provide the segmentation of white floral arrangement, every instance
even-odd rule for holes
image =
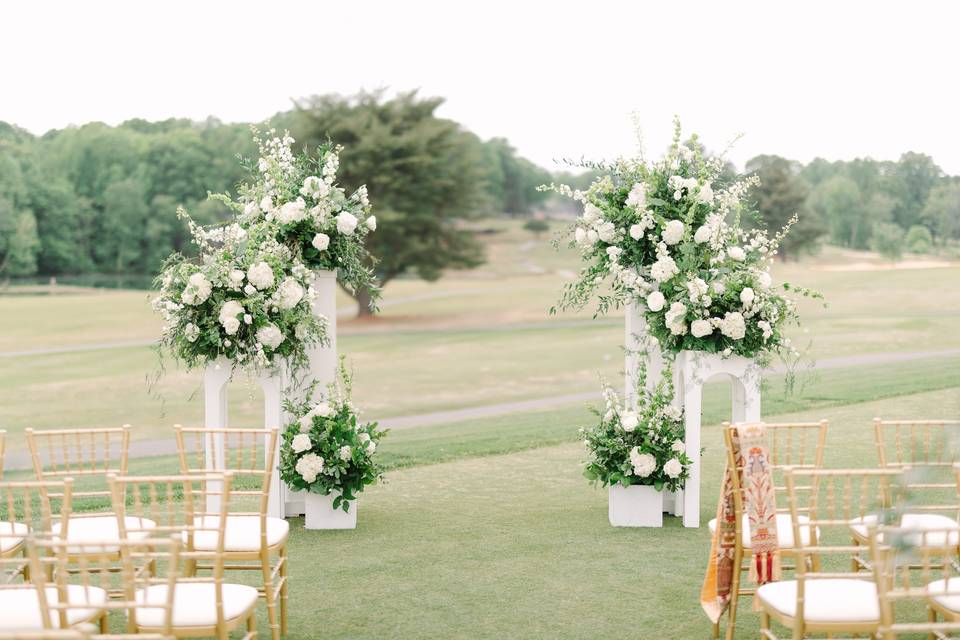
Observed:
[[[310,270],[267,230],[260,226],[246,230],[236,224],[206,230],[194,223],[181,207],[177,215],[187,220],[193,242],[199,250],[199,259],[190,259],[176,253],[168,259],[155,283],[159,291],[152,304],[165,320],[159,345],[169,350],[190,368],[206,366],[223,357],[231,361],[233,366],[255,370],[273,367],[281,358],[297,369],[307,364],[307,348],[327,341],[327,323],[325,318],[314,315],[312,307],[314,296]]]
[[[236,200],[225,194],[213,196],[236,212],[239,225],[245,229],[263,225],[283,244],[290,248],[293,257],[313,270],[337,270],[339,281],[351,291],[369,290],[374,301],[378,293],[373,270],[374,260],[364,247],[364,238],[377,229],[377,219],[372,214],[366,186],[361,186],[349,196],[336,182],[342,147],[329,144],[318,147],[315,154],[293,154],[294,139],[286,132],[282,135],[271,129],[265,139],[255,127],[254,138],[260,154],[255,166],[247,162],[252,180],[239,186]]]
[[[587,264],[576,281],[566,285],[558,307],[565,309],[581,309],[596,295],[598,299],[598,314],[632,301],[640,303],[650,332],[666,353],[695,350],[757,358],[776,351],[796,354],[784,332],[788,322],[798,322],[796,302],[787,293],[791,291],[818,298],[820,294],[786,284],[775,288],[770,270],[780,242],[796,218],[771,239],[764,230],[741,228],[741,216],[748,211],[743,201],[749,189],[760,182],[755,175],[724,186],[718,184],[724,161],[722,155],[704,159],[694,135],[691,148],[681,143],[680,123],[676,120],[673,143],[665,157],[656,163],[647,163],[642,157],[586,166],[606,171],[585,192],[554,184],[540,188],[555,191],[583,203],[584,212],[571,228],[571,246],[578,248]]]
[[[603,409],[590,408],[599,419],[596,425],[578,430],[591,458],[585,463],[584,474],[591,482],[605,486],[616,485],[650,485],[657,489],[675,491],[682,488],[688,477],[692,461],[685,452],[683,411],[672,404],[672,387],[663,383],[651,392],[643,387],[645,376],[642,371],[638,388],[639,400],[636,409],[622,401],[611,387],[604,385],[603,392],[605,403]]]
[[[329,386],[326,396],[317,401],[312,400],[317,383],[310,385],[302,402],[286,401],[285,408],[292,419],[285,428],[282,437],[279,468],[281,479],[291,488],[325,495],[336,493],[333,503],[334,508],[349,511],[349,505],[369,485],[381,480],[383,472],[375,454],[378,446],[387,431],[379,429],[376,422],[361,423],[358,412],[350,402],[352,379],[341,360],[338,380]]]

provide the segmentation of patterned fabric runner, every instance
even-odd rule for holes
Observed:
[[[701,593],[701,605],[712,622],[717,623],[730,601],[734,572],[738,570],[734,563],[737,529],[734,496],[733,472],[741,468],[740,483],[743,493],[743,508],[749,524],[751,545],[750,578],[759,585],[780,579],[780,558],[776,522],[776,504],[773,478],[769,463],[765,427],[761,424],[739,426],[732,432],[733,453],[738,469],[731,470],[726,463],[717,510],[717,524],[711,540],[710,557]]]

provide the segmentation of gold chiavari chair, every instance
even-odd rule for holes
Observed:
[[[0,630],[0,640],[90,640],[96,631],[96,627],[86,626],[81,625],[77,628],[67,629],[53,629],[37,631],[6,631]]]
[[[177,533],[184,543],[180,555],[185,567],[174,588],[171,632],[176,637],[213,637],[226,640],[232,630],[245,625],[247,638],[255,637],[255,612],[259,592],[255,587],[225,582],[223,578],[225,561],[224,542],[227,536],[224,525],[232,496],[233,477],[229,472],[167,476],[110,476],[115,509],[122,536],[135,535],[137,523],[148,521],[153,525],[141,531],[156,534]],[[137,596],[147,602],[169,597],[169,589],[155,584]],[[160,633],[152,620],[140,615],[129,633]],[[200,577],[190,567],[200,562],[209,562],[213,575]]]
[[[785,478],[795,544],[794,579],[765,584],[756,590],[761,612],[761,639],[778,640],[771,625],[772,620],[790,629],[792,638],[799,639],[811,634],[874,634],[880,623],[877,588],[870,574],[850,570],[850,556],[868,553],[868,548],[850,543],[849,526],[854,519],[873,515],[873,522],[882,522],[889,497],[897,495],[902,472],[892,469],[785,469]],[[807,517],[808,535],[802,535],[801,515]]]
[[[18,574],[29,575],[29,566],[26,560],[26,540],[29,535],[50,535],[54,529],[62,530],[66,528],[71,511],[73,479],[69,477],[59,481],[36,481],[0,482],[0,560],[13,560],[4,566],[3,582],[9,583]],[[2,614],[0,614],[0,627],[2,627]]]
[[[189,428],[175,425],[182,473],[204,473],[208,467],[229,472],[234,476],[234,486],[231,496],[231,508],[226,521],[226,538],[224,547],[227,570],[261,571],[263,585],[260,593],[265,600],[272,637],[276,640],[287,631],[287,543],[289,524],[285,519],[267,516],[272,472],[278,437],[277,429]]]
[[[960,530],[960,511],[955,480],[951,475],[954,462],[960,460],[960,421],[934,420],[891,421],[874,418],[874,435],[880,468],[895,469],[904,471],[902,503],[897,505],[900,512],[900,524],[905,527]],[[867,526],[872,523],[858,521],[851,526],[851,533],[855,543],[865,545],[867,541]]]
[[[66,536],[69,541],[81,543],[93,541],[106,543],[120,538],[116,515],[112,511],[111,492],[106,479],[111,474],[126,475],[130,437],[130,425],[125,425],[121,428],[51,430],[42,431],[27,429],[26,433],[35,472],[38,480],[48,480],[69,476],[74,478],[73,507]],[[140,538],[148,537],[149,533],[140,533],[148,523],[140,522],[135,527]],[[62,535],[55,525],[53,534]]]
[[[178,535],[166,538],[125,539],[83,543],[50,538],[31,538],[28,543],[36,590],[45,594],[50,629],[62,629],[91,622],[99,624],[97,639],[134,637],[146,640],[171,640],[175,637],[172,626],[175,586],[180,566],[181,543]],[[127,624],[123,631],[110,633],[108,615],[114,611],[126,614]],[[119,571],[113,569],[116,562],[114,553],[106,549],[115,549],[120,556]],[[132,637],[126,630],[142,628],[146,630]],[[166,595],[156,598],[155,591]],[[111,598],[110,593],[118,593],[117,597]]]
[[[960,632],[960,575],[955,561],[960,534],[953,528],[935,529],[877,525],[869,525],[868,536],[874,580],[877,586],[880,615],[880,625],[875,635],[882,640],[893,640],[925,634],[931,638],[960,637],[950,632]]]
[[[786,468],[821,468],[823,464],[824,450],[828,424],[827,419],[816,422],[784,423],[764,423],[768,443],[769,463],[773,476],[777,508],[776,523],[781,556],[786,559],[794,556],[793,528],[787,500],[784,472]],[[750,527],[743,503],[743,491],[740,481],[744,458],[735,459],[733,440],[737,426],[725,421],[723,429],[728,468],[736,468],[738,472],[732,475],[735,514],[737,519],[734,555],[734,566],[740,569],[733,574],[727,623],[726,638],[730,640],[734,637],[738,600],[740,595],[754,595],[754,588],[741,586],[742,573],[749,571],[750,544]],[[809,539],[809,528],[806,524],[808,516],[801,516],[801,534]],[[715,518],[708,523],[711,534],[716,530],[717,523]],[[719,624],[713,627],[713,638],[719,637]],[[784,562],[783,569],[790,570],[792,565]]]
[[[5,451],[6,430],[0,429],[0,480],[2,480],[4,471]]]

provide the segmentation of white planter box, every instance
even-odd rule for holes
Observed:
[[[302,492],[305,502],[305,529],[355,529],[357,520],[358,500],[349,503],[349,512],[344,512],[341,508],[333,509],[333,501],[340,494],[334,493],[322,495],[311,492]]]
[[[627,487],[617,484],[609,487],[609,497],[608,516],[611,525],[622,527],[663,527],[663,493],[648,485],[631,485]]]

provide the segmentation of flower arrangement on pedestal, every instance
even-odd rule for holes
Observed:
[[[793,221],[771,239],[762,229],[743,229],[740,219],[749,212],[743,200],[751,187],[759,182],[755,175],[724,186],[719,184],[723,157],[704,158],[694,135],[692,148],[681,143],[681,129],[677,120],[672,146],[666,156],[656,163],[647,163],[642,157],[590,166],[607,171],[585,191],[576,191],[565,185],[543,186],[582,202],[585,211],[571,228],[572,242],[587,263],[577,280],[566,286],[558,307],[581,309],[597,294],[600,313],[634,300],[642,303],[649,333],[658,340],[664,353],[694,350],[756,358],[770,353],[793,350],[785,333],[786,324],[797,320],[796,304],[789,291],[815,297],[819,294],[787,284],[775,288],[769,270],[780,243]],[[610,287],[600,294],[602,285]]]
[[[278,358],[287,360],[295,367],[306,365],[306,351],[309,346],[327,341],[325,318],[314,316],[311,305],[314,293],[310,285],[310,270],[261,226],[246,230],[235,224],[211,230],[200,229],[181,208],[178,215],[187,220],[194,242],[200,251],[199,259],[188,259],[178,253],[168,259],[156,283],[160,292],[152,303],[166,322],[159,342],[190,368],[205,366],[224,356],[238,366],[259,370],[268,367]]]
[[[351,402],[352,378],[341,362],[338,380],[329,386],[327,395],[317,403],[312,400],[316,382],[309,388],[302,402],[287,401],[285,408],[292,420],[283,430],[280,454],[280,477],[292,489],[324,495],[335,494],[332,507],[346,512],[365,487],[382,479],[382,468],[374,456],[379,443],[387,431],[378,428],[377,422],[361,423],[358,412]]]
[[[595,426],[579,430],[591,458],[585,463],[584,474],[591,482],[605,486],[650,485],[658,491],[664,490],[675,491],[682,488],[692,462],[685,452],[683,412],[671,404],[672,396],[668,384],[662,384],[652,391],[646,389],[642,381],[638,386],[639,399],[636,410],[622,402],[614,390],[606,385],[603,390],[605,405],[603,409],[590,409],[599,419]]]

